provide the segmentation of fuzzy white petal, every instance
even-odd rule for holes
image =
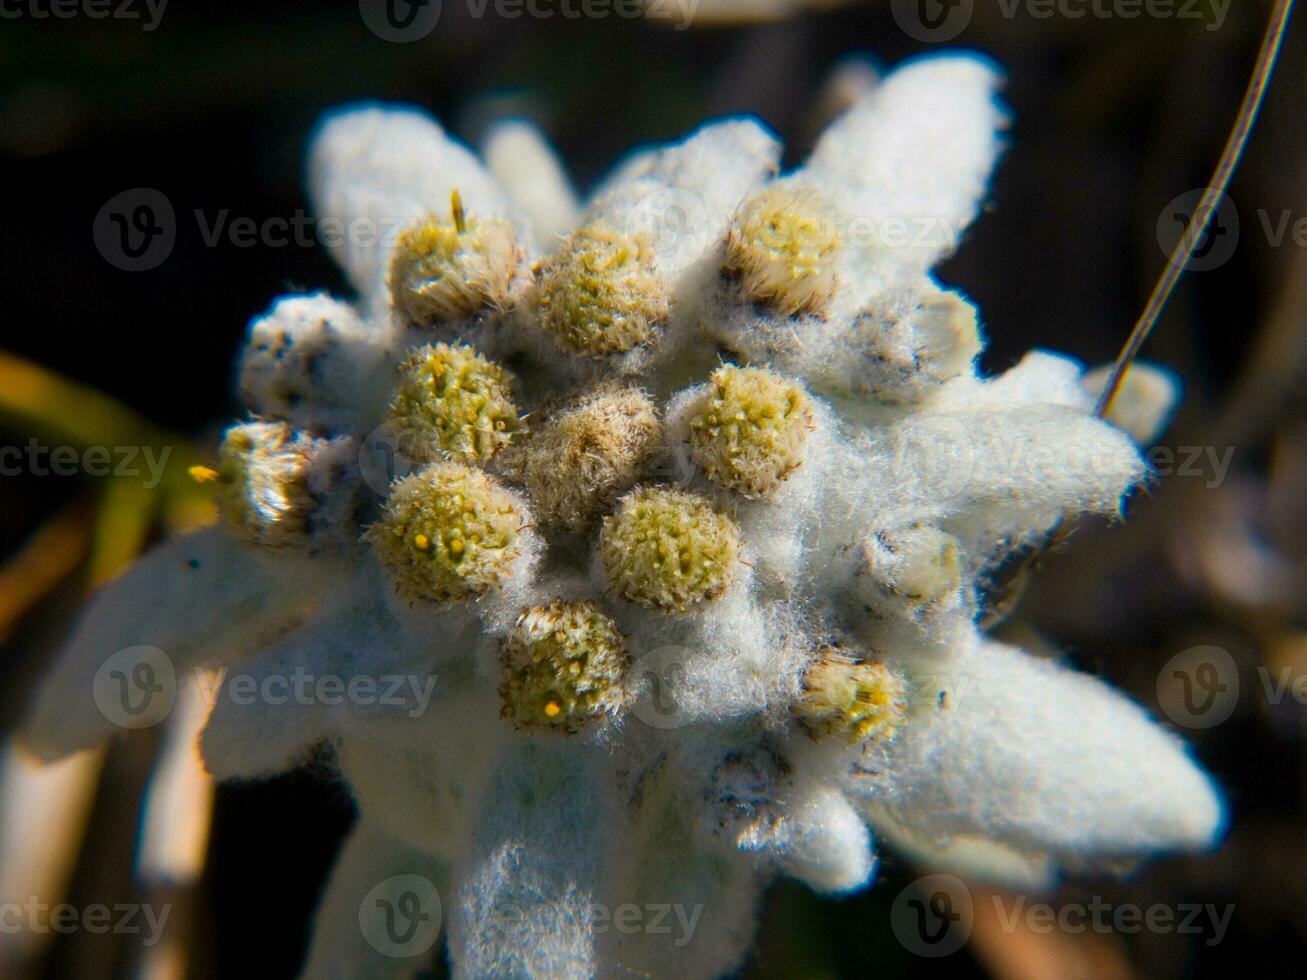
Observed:
[[[515,207],[533,226],[534,238],[545,254],[555,250],[559,237],[575,226],[579,213],[579,205],[562,163],[542,132],[534,125],[524,120],[508,120],[495,124],[485,140],[483,156],[490,171],[505,190]]]
[[[909,413],[890,425],[865,430],[823,464],[840,478],[832,481],[823,519],[832,531],[841,527],[840,513],[864,522],[864,530],[904,527],[914,522],[930,522],[955,535],[975,561],[1036,540],[1067,517],[1082,513],[1119,514],[1126,494],[1144,478],[1147,469],[1135,443],[1121,431],[1081,410],[1054,404],[999,406],[979,402],[973,406]]]
[[[766,855],[776,862],[782,870],[820,892],[837,893],[852,891],[867,884],[876,866],[869,832],[862,818],[840,791],[830,786],[810,786],[788,799],[778,820],[773,825],[754,827],[739,842],[742,849]]]
[[[314,744],[332,735],[328,707],[312,695],[317,680],[332,673],[328,665],[341,634],[335,618],[309,624],[280,641],[255,660],[228,670],[217,693],[214,708],[199,743],[206,770],[217,779],[258,779],[281,773],[304,761]]]
[[[194,666],[212,662],[230,663],[267,644],[309,614],[314,600],[338,572],[332,561],[285,558],[286,563],[275,569],[258,549],[239,543],[224,528],[211,528],[165,542],[96,594],[84,612],[40,691],[25,734],[29,745],[43,758],[52,759],[94,744],[117,729],[103,709],[106,687],[114,680],[101,671],[117,653],[147,646],[161,651],[173,681],[158,674],[158,685],[183,683]]]
[[[1051,858],[1068,867],[1137,860],[1164,849],[1202,849],[1212,844],[1224,826],[1223,807],[1210,780],[1196,767],[1180,739],[1158,726],[1138,707],[1102,682],[995,642],[978,642],[932,674],[918,676],[919,702],[886,753],[884,771],[876,778],[858,777],[866,815],[881,833],[940,850],[967,841],[992,839],[1034,860]]]
[[[935,261],[955,250],[965,229],[975,217],[1002,143],[997,135],[1007,120],[994,95],[1001,79],[993,63],[976,56],[952,55],[921,58],[891,73],[826,130],[801,174],[804,182],[816,184],[834,197],[842,213],[862,224],[849,229],[849,240],[868,240],[880,266],[891,259],[898,279],[924,274]]]

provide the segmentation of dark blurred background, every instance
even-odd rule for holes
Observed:
[[[688,28],[646,18],[474,17],[466,0],[445,0],[437,28],[415,43],[388,43],[369,30],[358,3],[288,0],[262,5],[169,3],[157,19],[137,0],[138,19],[39,18],[48,0],[4,0],[0,31],[0,348],[11,356],[0,372],[0,443],[22,446],[53,407],[24,387],[26,364],[107,396],[204,453],[233,413],[232,366],[248,322],[282,292],[347,286],[321,246],[206,244],[194,211],[262,221],[307,212],[302,163],[306,138],[323,109],[360,97],[418,103],[473,145],[497,117],[528,115],[550,135],[583,193],[625,150],[643,141],[677,138],[711,115],[755,113],[787,141],[787,165],[799,162],[840,98],[830,74],[863,54],[885,67],[936,48],[902,30],[888,1],[702,5]],[[1276,81],[1231,193],[1241,224],[1236,249],[1216,268],[1188,275],[1145,354],[1182,375],[1187,400],[1164,443],[1235,448],[1226,477],[1170,475],[1134,501],[1125,526],[1078,528],[1062,551],[1048,556],[1005,632],[1034,645],[1039,636],[1156,709],[1161,665],[1194,644],[1216,644],[1232,654],[1245,695],[1225,724],[1182,732],[1229,793],[1233,820],[1228,842],[1212,857],[1161,860],[1130,880],[1070,880],[1061,899],[1235,905],[1226,935],[1007,935],[979,917],[970,946],[944,960],[919,960],[893,938],[888,907],[915,869],[890,853],[875,887],[847,901],[820,900],[793,883],[774,888],[747,977],[966,976],[1221,977],[1246,968],[1271,976],[1301,975],[1307,946],[1304,705],[1266,699],[1258,667],[1307,673],[1303,520],[1307,515],[1307,427],[1301,408],[1307,344],[1307,261],[1291,225],[1307,217],[1304,28],[1291,29]],[[1210,5],[1176,17],[1040,17],[982,2],[952,45],[979,48],[1005,66],[1015,121],[987,211],[939,276],[977,299],[991,343],[984,366],[1001,371],[1031,347],[1051,347],[1097,364],[1114,357],[1165,261],[1156,226],[1176,196],[1205,184],[1239,105],[1270,4],[1240,0],[1218,22]],[[307,770],[263,785],[219,788],[201,882],[189,897],[189,977],[293,976],[318,888],[353,814],[346,792],[324,771]],[[0,481],[0,587],[0,706],[7,731],[17,727],[29,691],[86,587],[104,481],[22,475]],[[132,891],[133,834],[152,743],[140,737],[113,748],[92,798],[89,827],[71,869],[69,900],[111,902]],[[96,251],[91,224],[110,197],[141,186],[164,192],[178,215],[175,249],[157,269],[121,272]],[[27,968],[32,976],[90,978],[133,975],[133,954],[121,938],[79,935],[47,943]],[[30,571],[49,546],[41,533],[82,522],[91,541],[53,574]],[[1287,212],[1290,230],[1278,244],[1273,233]]]

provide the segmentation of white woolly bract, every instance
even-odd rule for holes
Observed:
[[[1220,832],[1224,809],[1210,781],[1191,762],[1179,738],[1156,726],[1141,709],[1096,679],[1032,657],[1010,647],[978,639],[946,666],[932,668],[913,677],[920,696],[901,732],[887,750],[884,771],[874,777],[852,775],[850,785],[861,794],[864,811],[889,837],[903,831],[910,845],[938,850],[937,860],[959,859],[958,841],[993,841],[1033,862],[1053,861],[1076,868],[1097,861],[1135,862],[1161,849],[1205,847]]]
[[[579,204],[562,164],[538,128],[524,120],[507,120],[494,125],[486,136],[483,153],[487,166],[494,178],[504,189],[512,204],[530,223],[534,238],[545,255],[556,250],[559,239],[577,223]]]

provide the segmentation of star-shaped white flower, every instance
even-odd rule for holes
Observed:
[[[306,977],[406,976],[429,950],[378,943],[370,895],[397,875],[419,875],[439,888],[456,976],[714,976],[736,967],[751,945],[760,892],[770,875],[789,874],[826,893],[859,889],[873,877],[875,838],[961,873],[1039,888],[1061,868],[1126,867],[1160,850],[1210,846],[1223,825],[1222,803],[1179,741],[1105,684],[986,638],[977,626],[979,585],[1002,561],[1080,513],[1116,514],[1147,470],[1130,436],[1096,417],[1076,363],[1041,351],[994,379],[975,371],[981,340],[973,305],[929,276],[975,216],[1001,145],[995,69],[972,55],[920,59],[887,76],[829,128],[804,168],[778,177],[779,144],[755,121],[731,118],[624,160],[579,213],[552,154],[532,129],[516,123],[494,134],[486,154],[495,175],[419,111],[356,106],[329,117],[313,140],[309,176],[321,226],[359,295],[353,306],[321,294],[282,298],[251,327],[239,388],[253,419],[230,429],[219,462],[227,525],[166,543],[93,600],[37,704],[29,739],[48,758],[94,743],[114,728],[101,706],[106,664],[126,648],[158,647],[178,673],[215,663],[228,669],[201,747],[219,778],[258,779],[289,769],[325,742],[358,803],[359,819],[322,897]],[[614,909],[675,909],[667,928],[624,928]]]

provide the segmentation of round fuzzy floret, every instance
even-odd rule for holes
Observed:
[[[690,418],[689,438],[691,457],[713,483],[750,499],[770,495],[802,463],[809,435],[815,424],[811,402],[801,386],[765,369],[726,365],[712,373],[709,391]]]
[[[803,690],[795,708],[797,715],[815,737],[834,736],[845,738],[852,744],[872,740],[889,740],[905,718],[907,705],[907,687],[905,681],[885,663],[864,661],[845,648],[825,645],[807,667],[802,678]]]
[[[617,713],[627,701],[622,681],[631,660],[615,623],[589,602],[557,601],[525,610],[502,644],[503,679],[499,690],[502,716],[519,728],[567,733],[577,732],[587,723]]]
[[[226,518],[248,539],[261,545],[282,546],[307,537],[309,517],[317,502],[308,488],[313,456],[327,441],[293,431],[285,422],[252,422],[234,425],[227,430],[218,451],[219,503]]]
[[[510,395],[508,378],[504,370],[469,347],[441,343],[418,348],[401,367],[402,377],[388,415],[400,452],[416,461],[431,461],[444,457],[475,464],[485,463],[510,441],[520,426],[519,416]]]
[[[587,395],[547,421],[541,429],[525,441],[510,463],[527,489],[535,513],[541,521],[565,525],[579,531],[605,511],[619,495],[633,487],[661,443],[661,427],[652,401],[640,389],[607,387]]]
[[[367,532],[383,564],[395,579],[398,590],[410,597],[443,602],[477,596],[503,581],[522,552],[523,510],[517,497],[480,471],[458,463],[436,463],[398,481],[392,487],[381,520]]]
[[[542,326],[562,349],[574,354],[598,356],[623,352],[653,340],[656,328],[668,315],[668,288],[662,277],[656,272],[653,252],[645,235],[620,233],[602,225],[593,225],[580,229],[567,238],[558,254],[546,261],[539,275],[539,307]]]
[[[737,214],[728,238],[726,268],[738,277],[743,294],[751,300],[773,304],[786,314],[819,313],[825,309],[839,285],[835,259],[842,242],[832,217],[834,212],[816,190],[775,183],[746,202]]]
[[[846,377],[848,391],[889,403],[910,404],[921,401],[941,385],[970,370],[982,348],[976,308],[956,292],[942,290],[930,284],[891,291],[873,301],[854,318],[850,328],[849,349],[857,355],[849,361]]]
[[[695,604],[720,597],[732,583],[738,559],[739,531],[729,518],[716,512],[704,498],[689,492],[662,487],[640,488],[624,497],[616,513],[605,518],[600,540],[601,557],[608,577],[622,597],[666,611],[683,612]]]
[[[935,527],[915,524],[901,529],[879,531],[864,540],[859,550],[858,581],[870,599],[875,595],[898,600],[912,606],[929,606],[948,600],[956,601],[962,582],[957,538]]]
[[[512,229],[504,220],[464,218],[460,201],[455,194],[452,222],[445,223],[432,215],[401,232],[390,266],[388,283],[393,307],[410,322],[425,324],[468,317],[487,307],[503,310],[509,306],[512,283],[523,256]]]

